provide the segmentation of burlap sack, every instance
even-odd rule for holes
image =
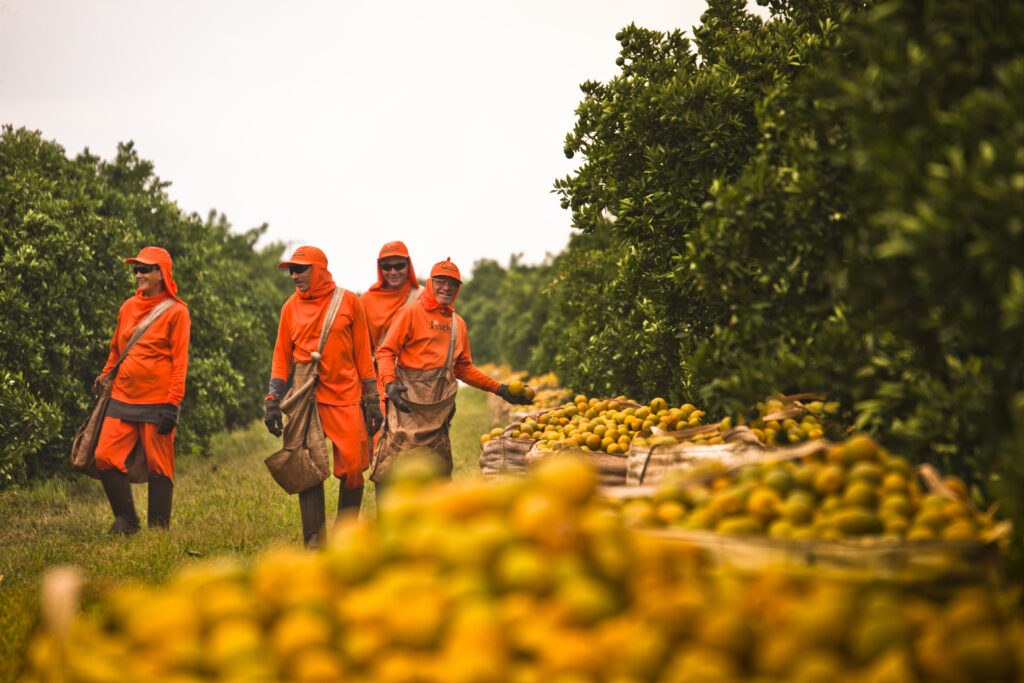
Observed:
[[[746,570],[761,570],[772,567],[807,569],[853,578],[901,583],[927,583],[989,580],[997,577],[1001,567],[1000,550],[1012,533],[1012,525],[1005,521],[994,525],[979,540],[959,541],[938,539],[907,540],[873,536],[841,540],[803,539],[782,539],[756,535],[734,535],[674,528],[644,530],[638,533],[666,542],[682,544],[696,548],[715,564]],[[652,498],[658,490],[657,483],[669,471],[692,477],[694,482],[738,468],[748,464],[800,458],[826,449],[830,443],[818,440],[783,448],[768,448],[750,441],[741,427],[722,435],[732,442],[716,445],[681,444],[630,450],[630,483],[643,481],[643,485],[603,488],[602,496],[623,502],[632,498]],[[932,466],[923,463],[917,470],[928,490],[956,500],[956,494],[945,486]],[[706,465],[713,462],[716,467],[711,471]]]
[[[71,465],[72,469],[97,479],[100,475],[95,463],[95,453],[111,396],[113,381],[113,372],[101,377],[97,385],[97,400],[89,419],[79,428],[73,441],[71,452]],[[141,442],[139,440],[125,462],[129,481],[133,483],[147,482],[149,473],[147,461]]]
[[[396,364],[396,382],[407,390],[403,397],[411,409],[409,413],[398,410],[387,400],[385,420],[379,436],[370,467],[370,480],[376,483],[386,480],[394,464],[405,453],[427,454],[437,459],[438,473],[445,477],[450,477],[453,466],[449,428],[456,409],[456,398],[459,386],[453,372],[454,353],[459,318],[452,316],[446,361],[441,367],[419,370],[408,369]]]
[[[526,454],[533,446],[533,439],[513,438],[511,433],[519,423],[506,427],[502,435],[492,438],[482,445],[479,460],[480,471],[484,477],[504,475],[525,475],[526,465],[525,458]]]
[[[739,426],[729,430],[722,435],[726,443],[711,445],[686,442],[668,445],[642,446],[631,445],[627,453],[628,467],[626,482],[627,486],[656,485],[668,471],[694,469],[706,463],[712,462],[720,464],[723,469],[730,469],[751,462],[763,461],[770,452],[773,459],[791,459],[801,457],[826,448],[828,443],[820,440],[812,441],[792,447],[767,449],[746,426]],[[685,439],[704,432],[717,429],[717,425],[706,425],[663,434],[681,439]]]
[[[458,384],[449,364],[438,368],[423,370],[411,370],[396,366],[396,381],[408,389],[404,397],[412,412],[407,413],[398,410],[388,401],[385,420],[370,469],[370,479],[375,482],[385,480],[396,461],[405,453],[415,452],[436,457],[440,475],[450,476],[453,466],[449,428],[454,413]]]
[[[276,482],[289,494],[300,493],[321,483],[330,475],[330,465],[324,433],[317,408],[316,393],[319,363],[326,341],[345,291],[342,287],[336,287],[323,320],[317,351],[310,354],[312,361],[304,363],[295,363],[292,389],[288,391],[281,403],[281,409],[287,418],[283,429],[283,448],[266,458],[264,462]]]
[[[264,462],[276,482],[289,494],[297,494],[321,483],[330,476],[330,466],[325,437],[317,408],[316,397],[317,377],[315,363],[296,363],[293,387],[286,395],[281,404],[282,411],[286,416],[283,433],[283,448],[266,458]]]
[[[737,536],[706,531],[692,531],[676,529],[638,531],[642,536],[654,538],[661,542],[686,545],[699,550],[712,564],[748,571],[761,571],[768,568],[782,568],[815,571],[817,575],[831,575],[839,578],[903,584],[933,584],[1000,580],[1001,562],[999,547],[997,540],[955,541],[937,539],[919,540],[906,540],[878,537],[838,540],[808,540],[780,539],[761,536]]]
[[[626,483],[627,462],[625,454],[617,455],[600,452],[590,452],[571,447],[562,447],[552,451],[542,451],[537,448],[534,440],[530,438],[516,438],[512,436],[527,418],[538,419],[542,414],[557,410],[560,406],[555,406],[517,415],[516,421],[506,426],[500,436],[490,439],[482,445],[479,465],[484,476],[494,476],[503,474],[524,475],[528,467],[556,453],[570,453],[581,457],[594,467],[601,485],[620,486]],[[621,406],[639,408],[639,404],[628,401],[618,401]]]

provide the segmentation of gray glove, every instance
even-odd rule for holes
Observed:
[[[382,426],[384,418],[380,408],[379,399],[372,401],[363,401],[361,406],[368,435],[372,438]]]
[[[384,417],[380,407],[380,397],[377,389],[376,378],[371,378],[362,381],[362,395],[361,406],[368,435],[372,438],[383,425]]]
[[[279,400],[275,398],[265,400],[265,424],[272,435],[279,438],[283,432],[283,417]]]
[[[399,411],[408,413],[412,410],[401,395],[408,391],[407,387],[401,385],[396,382],[391,382],[386,385],[385,389],[388,399]]]
[[[501,384],[495,392],[499,396],[507,402],[511,404],[522,405],[529,405],[532,401],[527,398],[525,391],[518,395],[514,395],[510,392],[507,384]]]
[[[165,403],[160,405],[158,412],[159,418],[157,429],[157,433],[163,435],[169,434],[176,428],[178,417],[178,407],[171,403]]]

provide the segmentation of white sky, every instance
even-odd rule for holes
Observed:
[[[186,212],[222,211],[239,232],[267,221],[269,239],[324,248],[337,283],[360,292],[375,280],[375,258],[382,242],[405,240],[421,278],[432,263],[450,256],[468,277],[475,260],[487,257],[506,265],[513,252],[534,263],[567,245],[571,217],[551,191],[553,181],[568,174],[577,162],[566,160],[561,149],[581,96],[578,85],[588,79],[605,81],[618,72],[616,31],[630,23],[658,30],[682,28],[690,35],[707,3],[697,0],[526,0],[498,3],[445,0],[278,2],[247,0],[0,0],[0,122],[40,131],[74,156],[85,148],[107,160],[115,156],[117,142],[133,140],[140,156],[153,162],[172,199]]]

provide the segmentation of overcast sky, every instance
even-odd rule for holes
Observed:
[[[661,31],[680,27],[690,36],[707,4],[697,0],[526,0],[497,3],[445,0],[430,2],[398,1],[272,2],[241,0],[0,0],[0,122],[37,130],[74,156],[86,148],[107,160],[115,155],[117,142],[133,140],[140,156],[153,162],[171,197],[184,212],[222,211],[238,232],[268,222],[270,239],[323,247],[338,284],[361,291],[375,280],[375,257],[383,241],[405,240],[421,277],[433,262],[451,256],[467,276],[478,258],[493,258],[505,265],[513,252],[533,263],[564,248],[570,235],[570,217],[551,190],[553,181],[574,168],[561,152],[586,80],[607,80],[618,72],[616,31],[631,22]]]

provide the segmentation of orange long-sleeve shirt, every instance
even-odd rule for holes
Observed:
[[[362,395],[362,381],[375,378],[365,316],[358,297],[346,289],[326,341],[319,367],[320,378],[316,393],[318,403],[329,405],[346,405],[360,402]],[[279,329],[272,361],[271,377],[287,381],[293,362],[307,362],[311,360],[310,354],[317,349],[324,320],[333,292],[332,288],[327,294],[313,298],[303,297],[293,294],[282,307]]]
[[[149,328],[130,351],[120,366],[112,388],[112,399],[130,404],[181,403],[184,397],[188,360],[188,347],[190,336],[190,317],[186,306],[179,301],[161,315]],[[111,351],[101,374],[105,374],[113,367],[136,327],[159,302],[167,298],[167,294],[147,298],[137,294],[124,302],[119,310],[118,321],[111,343]]]
[[[451,332],[451,322],[454,315],[458,322],[453,360],[453,373],[456,378],[479,389],[493,393],[500,386],[498,382],[481,371],[472,364],[467,328],[463,319],[454,311],[436,307],[429,311],[422,295],[420,299],[404,306],[395,317],[377,353],[378,370],[381,382],[384,386],[394,381],[396,364],[406,369],[421,370],[442,367],[447,358]]]

